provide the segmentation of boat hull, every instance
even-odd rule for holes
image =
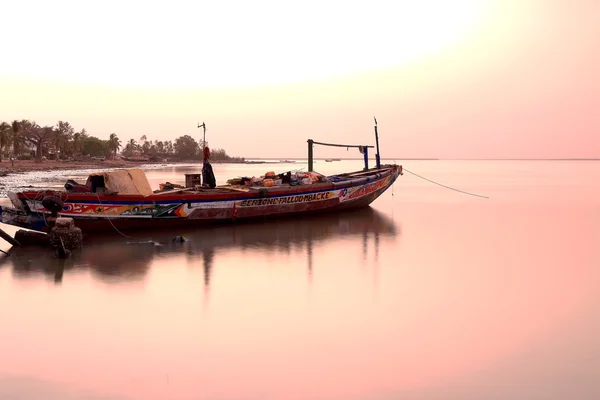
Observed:
[[[356,179],[350,179],[346,181],[291,187],[286,190],[272,188],[268,190],[231,193],[203,194],[179,194],[143,196],[105,195],[85,193],[65,193],[32,191],[19,193],[17,205],[22,205],[21,211],[5,210],[1,213],[3,222],[39,230],[45,230],[47,217],[51,214],[42,204],[42,199],[49,194],[59,195],[64,204],[60,216],[73,218],[77,226],[85,232],[93,232],[149,229],[232,222],[334,212],[365,207],[370,204],[394,183],[401,172],[401,166],[391,166]]]

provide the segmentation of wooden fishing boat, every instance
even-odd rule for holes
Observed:
[[[45,221],[52,213],[43,203],[44,199],[60,199],[62,206],[59,216],[73,218],[77,226],[85,232],[95,231],[155,228],[230,221],[257,218],[299,215],[317,212],[330,212],[367,206],[393,184],[402,171],[400,165],[387,165],[376,168],[326,177],[316,174],[303,179],[317,180],[313,182],[294,185],[290,183],[275,184],[269,187],[232,184],[218,186],[214,188],[192,187],[153,192],[142,169],[129,169],[89,174],[88,181],[90,192],[82,192],[46,190],[27,190],[16,193],[8,193],[14,208],[1,207],[2,222],[44,231]]]
[[[402,165],[381,165],[378,152],[375,168],[368,168],[368,146],[341,145],[316,142],[309,139],[309,164],[307,173],[267,174],[259,179],[245,178],[230,180],[228,184],[210,188],[199,184],[199,174],[186,176],[185,188],[170,188],[164,185],[162,190],[152,190],[143,169],[123,169],[107,172],[96,172],[89,175],[85,186],[72,181],[67,182],[64,191],[34,189],[8,194],[13,206],[0,208],[1,222],[43,231],[47,229],[46,222],[54,209],[60,216],[73,218],[76,225],[86,232],[95,232],[113,230],[150,229],[235,221],[250,219],[302,215],[320,212],[330,213],[347,209],[366,207],[389,188],[402,173]],[[358,147],[365,156],[365,168],[361,171],[325,176],[314,172],[312,156],[314,144],[344,147]]]

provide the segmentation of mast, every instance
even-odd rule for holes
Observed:
[[[205,138],[206,134],[206,129],[205,122],[204,122],[201,124],[198,123],[198,128],[202,127],[203,129],[203,146],[202,150],[204,153],[204,149],[206,146]]]
[[[376,168],[379,169],[381,168],[380,156],[379,145],[378,134],[377,125],[377,121],[375,117],[374,118],[374,126],[376,145],[376,156],[375,154],[376,160]]]
[[[313,172],[313,146],[314,142],[312,139],[308,139],[307,141],[308,145],[308,172]]]
[[[206,128],[204,120],[202,124],[198,124],[198,128],[202,127],[203,129],[203,138],[202,155],[203,163],[202,172],[201,176],[202,178],[201,182],[203,186],[207,185],[205,174],[205,170],[206,162],[204,159],[204,151],[206,147],[206,143],[205,139],[206,133]]]

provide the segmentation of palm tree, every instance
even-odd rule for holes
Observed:
[[[11,125],[3,121],[0,125],[0,162],[2,161],[2,157],[4,150],[4,148],[7,148],[12,138],[12,129]]]
[[[88,137],[87,133],[85,129],[83,129],[79,132],[75,132],[73,135],[73,150],[74,154],[80,154],[83,148],[83,141]]]
[[[15,157],[21,154],[22,147],[25,145],[25,139],[23,135],[23,127],[30,123],[28,120],[23,120],[19,121],[15,119],[11,124],[12,137],[13,153]]]
[[[111,133],[108,142],[108,146],[109,150],[113,153],[113,160],[114,158],[115,160],[117,151],[121,148],[121,142],[120,140],[115,133]]]
[[[156,143],[156,149],[157,153],[162,155],[165,151],[165,147],[163,142],[158,140],[154,143]]]
[[[68,122],[58,121],[57,126],[51,139],[51,141],[57,151],[56,154],[56,158],[58,161],[60,153],[65,154],[66,147],[69,146],[70,142],[74,135],[74,129]]]
[[[143,154],[148,155],[150,152],[152,145],[152,141],[144,141],[142,147],[141,145],[141,150]]]
[[[123,152],[124,155],[129,156],[133,155],[137,153],[138,146],[135,140],[134,139],[130,139],[130,140],[126,145]]]

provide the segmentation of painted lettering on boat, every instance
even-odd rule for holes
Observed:
[[[349,200],[364,196],[368,194],[372,193],[381,188],[386,184],[389,179],[382,179],[378,181],[361,187],[356,190],[349,195],[345,200]]]
[[[322,193],[317,193],[284,197],[274,198],[256,199],[248,200],[244,200],[239,203],[239,207],[265,206],[266,205],[280,205],[300,203],[306,202],[327,200],[331,198],[332,196],[331,192],[320,192]]]
[[[127,205],[95,204],[65,203],[61,212],[62,215],[83,215],[94,214],[97,216],[114,216],[118,215],[127,216],[139,216],[143,217],[150,216],[162,216],[172,213],[180,204],[161,206],[163,205],[145,205],[141,204]],[[36,212],[50,212],[39,201],[28,200],[27,203],[30,208]]]

